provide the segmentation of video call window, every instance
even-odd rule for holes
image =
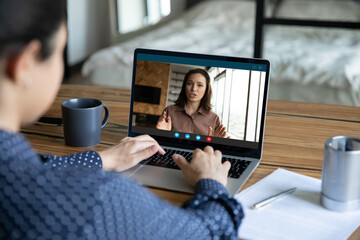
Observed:
[[[153,104],[134,101],[134,109],[133,126],[140,126],[152,128],[156,128],[157,121],[163,113],[165,108],[174,104],[178,98],[187,72],[193,69],[203,69],[209,74],[212,91],[211,103],[213,112],[219,116],[221,124],[225,125],[227,133],[225,138],[250,142],[259,142],[261,115],[263,100],[262,102],[265,80],[265,72],[226,68],[177,64],[146,61],[144,60],[137,60],[135,84],[161,89],[159,96],[159,104]],[[145,121],[140,121],[140,119],[145,119]]]

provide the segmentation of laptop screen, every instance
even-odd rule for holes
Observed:
[[[148,134],[155,138],[161,145],[165,145],[190,149],[201,148],[210,145],[226,154],[260,158],[262,149],[268,88],[270,64],[267,60],[239,58],[208,55],[141,49],[136,49],[134,56],[133,76],[129,123],[129,135],[134,136],[142,134]]]

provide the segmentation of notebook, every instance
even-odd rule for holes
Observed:
[[[270,66],[269,61],[262,59],[243,58],[145,49],[136,49],[134,53],[133,75],[130,108],[128,135],[133,137],[143,134],[147,134],[153,137],[166,151],[165,155],[155,154],[124,173],[144,185],[178,191],[191,193],[195,190],[185,179],[181,171],[170,157],[175,153],[183,155],[190,162],[193,150],[197,148],[201,149],[209,145],[222,152],[223,161],[230,161],[231,167],[229,172],[227,188],[230,194],[235,195],[259,164],[262,156],[263,140],[268,93]],[[187,106],[197,106],[198,110],[191,112]]]

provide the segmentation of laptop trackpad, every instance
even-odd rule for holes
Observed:
[[[151,166],[145,165],[130,177],[140,183],[140,184],[148,186],[183,192],[192,193],[194,192],[194,188],[187,182],[180,170],[171,169]]]

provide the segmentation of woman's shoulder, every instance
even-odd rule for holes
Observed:
[[[209,110],[208,115],[209,113],[209,116],[213,117],[215,119],[220,119],[218,115],[212,110]]]
[[[212,119],[209,121],[212,121],[215,125],[216,127],[221,124],[221,122],[220,118],[217,113],[216,113],[212,110],[211,109],[208,113],[209,119]]]
[[[24,165],[39,161],[39,156],[31,146],[29,142],[27,141],[23,135],[19,133],[15,133],[4,130],[0,130],[0,149],[2,154],[0,154],[0,164],[9,164],[18,168],[18,166],[24,167]]]

